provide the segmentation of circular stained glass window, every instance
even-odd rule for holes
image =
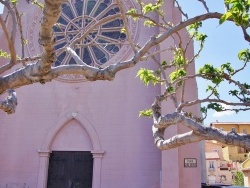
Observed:
[[[73,40],[79,37],[88,31],[95,24],[102,20],[101,24],[97,26],[90,32],[73,48],[80,57],[86,64],[99,67],[118,62],[129,54],[131,48],[126,41],[126,34],[120,32],[125,25],[119,16],[111,20],[103,21],[108,15],[113,17],[121,12],[114,0],[71,0],[71,1],[63,4],[61,17],[58,19],[58,23],[53,27],[56,39],[55,49],[56,49],[57,60],[54,65],[55,66],[71,64],[76,64],[73,58],[66,52],[59,49],[70,44]],[[40,21],[42,14],[42,10],[34,6],[35,10],[32,18],[30,17],[27,33],[28,44],[27,45],[27,49],[30,56],[35,56],[41,54],[42,50],[38,43],[37,44],[39,33]],[[64,75],[56,79],[68,82],[85,81],[86,79],[81,75]],[[132,20],[128,19],[128,25],[132,40],[135,40],[137,32],[137,23]],[[125,11],[135,7],[131,0],[124,0],[122,1]]]
[[[64,51],[59,51],[59,49],[70,44],[73,40],[79,37],[92,27],[95,24],[100,20],[110,15],[114,15],[121,12],[117,5],[113,4],[111,0],[75,0],[70,3],[66,3],[62,5],[62,14],[54,28],[56,39],[55,51],[56,49],[57,53],[58,58],[54,66],[69,64],[76,64],[75,60],[69,54]],[[109,20],[96,27],[84,38],[76,45],[75,45],[74,49],[79,56],[86,64],[94,66],[100,66],[108,62],[115,54],[119,52],[126,38],[126,34],[121,32],[121,30],[124,26],[123,20],[119,17],[112,20]]]

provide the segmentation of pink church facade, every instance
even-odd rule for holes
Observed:
[[[200,142],[167,151],[160,151],[154,146],[151,129],[152,119],[138,118],[138,112],[151,106],[155,95],[161,93],[161,88],[152,86],[146,87],[135,77],[137,72],[144,63],[131,69],[119,72],[113,82],[103,81],[89,82],[81,78],[69,75],[45,84],[35,84],[23,87],[16,90],[18,98],[18,106],[15,114],[9,116],[0,111],[1,122],[0,127],[0,188],[40,188],[53,187],[106,188],[200,188],[202,162]],[[29,42],[26,48],[26,54],[32,56],[39,52],[37,41],[40,10],[35,6],[28,5],[27,1],[21,0],[18,5],[20,12],[25,12],[24,21],[24,32]],[[153,28],[149,29],[145,33],[141,23],[130,23],[133,33],[133,40],[139,43],[143,43],[153,34],[157,34],[162,31]],[[168,19],[177,22],[180,18],[179,12],[174,8],[171,0],[165,2]],[[124,47],[110,58],[108,63],[129,57],[130,49]],[[166,131],[166,137],[186,131],[183,126],[176,126]],[[197,167],[191,168],[184,167],[184,161],[188,158],[197,159]],[[195,81],[188,84],[190,91],[190,98],[197,98],[196,85]],[[135,6],[134,1],[127,0],[123,1],[129,9]],[[83,180],[78,178],[79,174],[86,173],[90,169],[92,175],[86,175]],[[165,48],[174,42],[167,40],[159,46]],[[144,66],[154,69],[155,65],[147,61]],[[168,54],[158,57],[162,60],[171,58]],[[78,157],[83,155],[88,156],[86,162]],[[163,111],[168,112],[172,108],[170,104]],[[193,109],[194,113],[199,113],[198,109]],[[183,35],[188,37],[187,33],[183,31]],[[2,33],[1,40],[4,41],[4,37]],[[192,56],[193,48],[189,50]],[[89,182],[87,186],[82,182]],[[59,180],[61,183],[56,184]],[[77,14],[76,4],[75,9]]]

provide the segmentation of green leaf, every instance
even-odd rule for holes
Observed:
[[[153,27],[157,25],[152,21],[150,20],[145,20],[144,22],[144,26]]]
[[[238,90],[230,90],[229,93],[229,95],[236,96],[240,93],[239,92]]]
[[[175,91],[174,87],[171,86],[167,88],[168,93],[174,93]]]
[[[144,68],[140,68],[140,69],[137,73],[136,77],[139,77],[142,82],[147,86],[148,86],[151,81],[154,84],[152,85],[157,85],[155,84],[160,83],[160,77],[156,76],[154,71],[152,70],[151,70]]]
[[[235,178],[234,181],[234,185],[240,186],[244,186],[244,177],[243,172],[238,172],[240,171],[234,173]]]
[[[137,14],[137,10],[133,8],[132,8],[126,12],[129,14],[129,17],[132,17],[135,22],[138,18],[139,20],[139,15]]]
[[[201,26],[202,28],[202,22],[198,22],[194,23],[190,25],[189,25],[187,29],[190,31],[191,30],[196,30],[197,31]]]
[[[5,58],[11,58],[11,54],[2,50],[1,48],[0,51],[0,57]],[[17,54],[16,57],[17,59],[21,59],[21,56],[20,58]]]
[[[206,89],[206,92],[211,91],[215,96],[219,96],[219,93],[217,89],[209,85],[208,85]]]
[[[187,59],[184,58],[183,53],[183,49],[179,48],[177,48],[174,52],[174,58],[172,62],[173,64],[178,66],[180,67],[184,65],[186,63]]]
[[[146,14],[149,12],[151,12],[153,7],[152,3],[150,3],[144,6],[143,7],[143,13]]]
[[[241,60],[248,62],[250,59],[250,53],[249,49],[245,49],[247,50],[242,50],[238,53],[238,57],[240,61]]]
[[[182,68],[178,70],[171,73],[169,76],[172,82],[173,81],[174,81],[178,79],[179,78],[186,76],[186,71]]]
[[[198,74],[202,74],[205,78],[211,80],[214,84],[218,84],[223,81],[222,73],[223,75],[224,73],[219,69],[212,66],[214,65],[206,64],[198,70]]]
[[[207,106],[208,109],[212,109],[218,112],[220,112],[224,109],[221,104],[217,103],[211,103],[207,105]]]
[[[167,64],[166,60],[163,60],[161,64],[162,66],[166,66]]]
[[[234,72],[234,70],[232,66],[231,67],[231,63],[225,63],[227,64],[223,64],[222,63],[221,68],[222,71],[227,70],[229,74]]]
[[[45,8],[44,7],[44,4],[38,2],[38,0],[34,0],[33,2],[32,0],[32,4],[36,5],[37,6],[41,9]]]
[[[121,28],[121,33],[126,33],[126,29],[125,28]]]
[[[205,107],[201,107],[200,110],[202,113],[207,113],[207,108]]]
[[[196,35],[196,40],[199,41],[203,42],[208,36],[207,35],[203,33],[200,33]]]
[[[18,0],[11,0],[11,3],[15,5],[16,4],[18,3]]]
[[[145,110],[139,111],[139,117],[143,116],[147,117],[152,118],[152,113],[153,115],[152,109],[147,109]]]
[[[224,14],[220,19],[219,24],[221,24],[225,22],[227,20],[232,16],[232,13],[230,12],[228,12]]]
[[[134,8],[132,8],[128,10],[127,13],[129,13],[133,14],[137,13],[137,10]]]

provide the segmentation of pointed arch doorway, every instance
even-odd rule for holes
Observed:
[[[38,188],[76,188],[100,188],[101,170],[101,163],[104,151],[102,151],[98,136],[94,128],[84,117],[77,113],[72,113],[72,115],[65,116],[59,120],[57,124],[50,130],[43,143],[42,148],[38,151],[40,156],[40,166],[38,178]]]
[[[92,188],[93,165],[93,159],[92,155],[90,151],[52,151],[49,161],[48,178],[47,184],[47,188]]]
[[[66,123],[55,136],[51,144],[51,149],[52,151],[50,155],[48,173],[47,188],[92,188],[93,166],[93,157],[90,151],[94,149],[90,138],[85,128],[76,120],[72,119],[72,120]]]

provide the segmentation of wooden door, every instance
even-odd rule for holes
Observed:
[[[92,188],[93,163],[93,161],[92,154],[88,151],[75,151],[71,152],[67,151],[53,151],[50,156],[49,164],[48,177],[47,188]]]

